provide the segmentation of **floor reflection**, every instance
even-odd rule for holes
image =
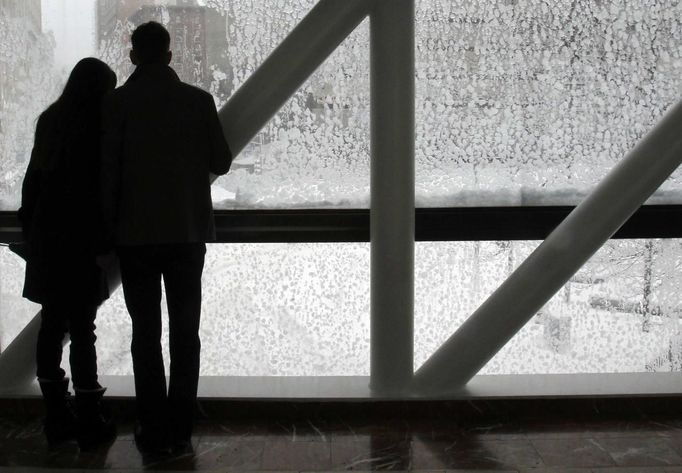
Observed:
[[[294,407],[289,415],[248,411],[217,417],[213,414],[198,423],[193,443],[194,454],[160,457],[144,457],[135,448],[132,432],[132,416],[122,415],[119,419],[119,436],[113,444],[88,453],[79,452],[76,443],[68,443],[57,449],[48,449],[42,435],[39,416],[19,419],[12,418],[8,411],[0,411],[0,469],[2,473],[21,467],[68,470],[255,471],[322,471],[343,470],[366,471],[374,470],[405,471],[462,470],[523,471],[535,469],[571,468],[580,473],[608,467],[610,472],[641,470],[662,473],[682,470],[682,416],[669,414],[654,416],[639,412],[575,414],[566,411],[556,415],[541,411],[520,416],[484,413],[464,419],[454,411],[373,413],[366,405],[345,406],[340,412],[306,412]]]

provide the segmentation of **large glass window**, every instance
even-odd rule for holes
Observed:
[[[609,0],[417,0],[416,22],[416,193],[418,206],[556,205],[577,203],[679,98],[682,91],[682,3],[671,0],[650,3]],[[110,64],[122,83],[131,73],[129,36],[137,23],[160,20],[172,32],[173,66],[183,80],[211,91],[219,108],[315,4],[314,0],[0,0],[0,209],[15,210],[19,207],[21,183],[30,154],[37,115],[58,95],[71,68],[80,57],[96,55]],[[369,244],[235,244],[209,246],[205,276],[202,373],[206,375],[366,375],[369,371]],[[483,370],[487,374],[520,373],[625,372],[682,369],[679,309],[680,242],[676,240],[624,240],[609,242]],[[356,29],[239,155],[231,171],[212,186],[216,208],[361,208],[369,205],[369,25],[367,20]],[[415,309],[415,367],[419,366],[538,244],[534,242],[417,243]],[[100,359],[103,374],[130,374],[128,319],[120,291],[101,308],[98,324]],[[38,308],[19,299],[24,266],[6,250],[0,251],[0,350],[13,339]],[[679,171],[661,187],[651,202],[682,205]]]
[[[682,3],[662,0],[649,4],[616,1],[538,0],[418,0],[416,14],[417,202],[419,206],[574,204],[642,137],[680,96],[682,68],[680,52]],[[80,56],[95,55],[110,63],[123,82],[132,70],[128,59],[129,35],[136,24],[153,19],[163,23],[170,29],[175,57],[172,65],[184,80],[210,91],[220,107],[315,4],[316,0],[96,0],[77,2],[62,0],[4,0],[0,5],[3,37],[0,41],[0,201],[3,209],[17,208],[19,187],[30,151],[36,115],[57,96],[68,71]],[[369,28],[366,20],[332,55],[258,135],[235,162],[232,172],[214,185],[215,206],[221,208],[368,207],[369,181]],[[671,178],[653,200],[662,203],[680,203],[678,177]]]

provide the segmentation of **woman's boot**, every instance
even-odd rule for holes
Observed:
[[[116,438],[116,427],[109,413],[105,412],[102,405],[102,398],[107,388],[99,388],[91,390],[76,390],[77,437],[78,443],[81,450],[90,450],[100,445],[110,443]]]
[[[46,415],[44,423],[44,432],[49,445],[53,446],[76,438],[76,418],[73,411],[72,399],[68,389],[69,379],[65,378],[60,380],[39,380],[41,390],[45,404],[46,411]]]

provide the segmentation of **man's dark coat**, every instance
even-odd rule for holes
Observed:
[[[140,65],[124,85],[111,93],[105,100],[103,115],[102,164],[103,205],[107,232],[111,244],[121,246],[173,243],[197,243],[215,240],[214,218],[210,190],[209,173],[220,175],[228,172],[232,159],[230,149],[225,141],[212,96],[200,89],[181,82],[175,72],[165,64]]]

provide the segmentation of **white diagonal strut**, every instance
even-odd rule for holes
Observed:
[[[36,376],[36,344],[41,322],[41,312],[38,312],[24,328],[6,348],[0,355],[0,394],[5,394],[16,390],[22,391],[34,381]]]
[[[370,12],[376,0],[321,0],[301,21],[264,62],[234,94],[219,112],[226,139],[234,155],[238,154],[304,82],[363,20]]]
[[[668,112],[655,128],[603,179],[589,196],[579,205],[568,216],[528,258],[432,356],[415,374],[414,387],[422,393],[459,388],[467,383],[620,227],[659,187],[682,162],[682,101]]]
[[[36,345],[41,323],[41,311],[39,311],[7,347],[0,354],[0,394],[14,392],[25,392],[27,387],[33,383],[36,378],[37,365],[36,360]],[[107,268],[107,280],[110,293],[114,292],[120,285],[120,272],[117,264]],[[62,342],[64,346],[70,339],[67,333]]]

